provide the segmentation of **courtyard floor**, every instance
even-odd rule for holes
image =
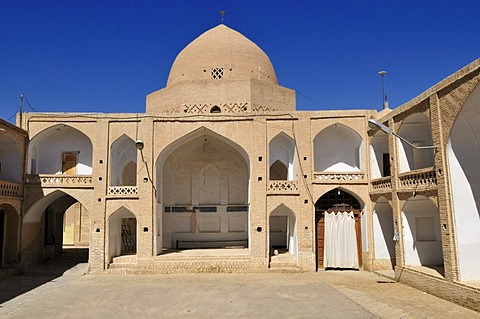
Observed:
[[[84,252],[79,250],[76,257],[68,256],[42,265],[22,274],[0,279],[0,318],[214,318],[304,318],[308,317],[323,318],[480,318],[480,314],[377,275],[361,271],[332,271],[303,274],[186,274],[164,275],[84,275],[87,268],[87,263],[75,263],[75,258],[84,258]]]

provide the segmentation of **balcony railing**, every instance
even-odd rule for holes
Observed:
[[[113,197],[138,197],[138,187],[136,186],[110,186],[112,187],[108,187],[108,196]]]
[[[433,167],[424,168],[399,174],[399,187],[403,189],[416,188],[424,188],[422,189],[428,188],[437,187],[437,182],[435,169]]]
[[[384,177],[372,180],[371,183],[371,189],[373,192],[390,191],[392,187],[391,182],[391,177],[389,176],[385,177]]]
[[[366,176],[365,172],[323,172],[319,173],[314,173],[314,182],[327,183],[367,183]]]
[[[4,181],[0,181],[0,195],[3,196],[22,196],[21,185],[20,183],[16,183]]]
[[[299,193],[298,186],[298,181],[297,181],[296,181],[274,180],[276,181],[269,181],[267,187],[267,192],[270,194],[297,194]]]
[[[27,175],[26,181],[28,185],[38,185],[42,187],[65,188],[86,188],[93,187],[91,175],[59,175],[41,174],[39,175]]]

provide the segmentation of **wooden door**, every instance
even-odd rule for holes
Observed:
[[[62,173],[65,175],[76,175],[77,156],[77,152],[65,152],[63,153],[62,154]]]

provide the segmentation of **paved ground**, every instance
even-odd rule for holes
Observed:
[[[314,274],[206,274],[133,276],[129,275],[83,275],[87,264],[81,263],[64,272],[66,267],[73,262],[65,257],[61,262],[49,263],[23,275],[14,276],[0,280],[0,317],[13,318],[217,318],[301,318],[309,317],[322,318],[480,318],[480,314],[368,272],[321,272]],[[52,279],[53,275],[63,272],[62,276]],[[31,290],[25,293],[26,286]]]

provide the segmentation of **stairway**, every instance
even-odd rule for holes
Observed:
[[[273,255],[270,256],[270,260],[269,269],[270,272],[283,273],[292,273],[301,272],[301,268],[296,265],[295,257],[291,255],[288,251],[275,250]]]

